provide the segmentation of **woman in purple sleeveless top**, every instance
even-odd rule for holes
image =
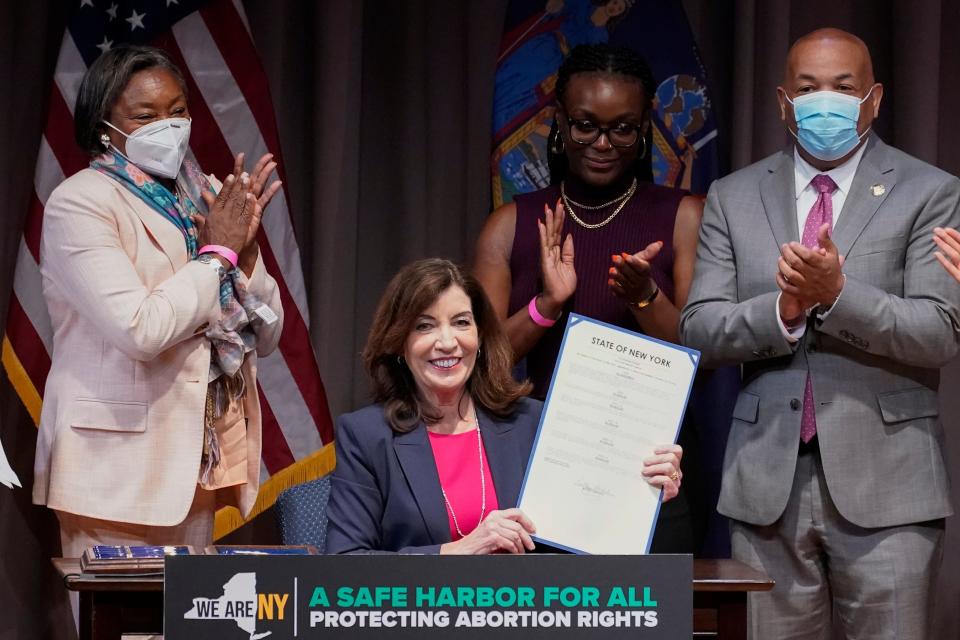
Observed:
[[[526,372],[534,386],[533,396],[544,398],[556,362],[564,327],[563,316],[574,312],[677,344],[680,311],[687,298],[693,272],[703,202],[685,192],[653,184],[650,166],[651,127],[650,114],[655,87],[648,65],[629,49],[601,44],[575,47],[559,69],[555,91],[558,104],[549,146],[551,187],[519,196],[491,214],[478,241],[474,271],[504,324],[517,360],[526,359]],[[660,551],[691,551],[694,543],[683,499],[662,511],[653,548]]]

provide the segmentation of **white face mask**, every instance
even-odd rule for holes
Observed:
[[[109,122],[102,121],[108,126],[127,138],[125,155],[129,160],[147,173],[165,178],[176,179],[188,148],[192,121],[185,118],[167,118],[150,123],[139,128],[129,135],[125,134]]]

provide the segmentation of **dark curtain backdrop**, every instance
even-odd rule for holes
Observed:
[[[506,0],[429,0],[394,2],[383,0],[244,0],[268,77],[278,120],[290,199],[310,299],[311,333],[334,414],[365,404],[368,390],[358,358],[380,291],[399,266],[418,257],[438,255],[466,261],[490,205],[488,163],[493,72]],[[714,105],[720,119],[722,163],[726,170],[740,168],[787,143],[774,97],[787,47],[797,37],[819,26],[838,26],[858,33],[872,50],[878,79],[887,87],[877,130],[887,141],[954,174],[960,173],[960,132],[950,119],[958,95],[960,3],[946,0],[683,0],[710,77]],[[0,117],[0,273],[11,274],[30,192],[47,88],[61,38],[66,1],[38,0],[28,3],[0,2],[0,86],[5,88]],[[26,488],[14,491],[0,489],[0,640],[70,638],[67,603],[46,559],[59,551],[54,517],[28,500],[35,431],[7,382],[0,373],[0,438]],[[937,638],[960,638],[960,527],[950,519],[939,597]],[[943,407],[954,478],[960,471],[959,400],[960,365],[945,369]],[[5,316],[12,278],[0,278],[0,322]]]

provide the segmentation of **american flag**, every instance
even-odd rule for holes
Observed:
[[[149,44],[166,50],[184,73],[192,119],[191,151],[204,171],[222,178],[232,170],[233,155],[245,151],[248,166],[268,150],[274,153],[284,180],[277,129],[267,83],[240,0],[70,0],[77,5],[72,9],[57,61],[34,178],[34,191],[18,252],[13,290],[2,347],[2,361],[8,376],[35,423],[39,421],[42,391],[51,362],[52,332],[43,297],[38,262],[44,202],[62,180],[87,166],[89,160],[73,141],[72,111],[85,70],[100,54],[121,43]],[[283,488],[327,473],[333,466],[332,425],[324,389],[308,333],[309,317],[299,252],[291,223],[286,195],[281,189],[264,214],[259,240],[264,263],[279,285],[286,319],[277,351],[258,362],[258,385],[263,417],[263,444],[260,495],[251,517],[269,507]],[[214,537],[221,537],[243,524],[239,512],[231,507],[218,511]]]

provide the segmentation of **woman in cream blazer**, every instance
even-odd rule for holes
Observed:
[[[260,413],[256,382],[257,358],[275,350],[283,326],[278,285],[265,269],[253,238],[262,208],[279,185],[261,191],[274,163],[260,162],[254,177],[231,176],[216,202],[208,193],[206,227],[198,216],[199,243],[234,244],[246,277],[246,291],[272,310],[272,322],[250,320],[256,347],[241,360],[242,389],[221,415],[235,426],[217,445],[221,463],[199,484],[205,447],[205,415],[208,411],[208,380],[211,376],[211,340],[204,334],[221,320],[221,278],[229,261],[218,255],[191,257],[184,231],[120,180],[102,170],[87,168],[68,178],[53,192],[45,206],[40,260],[44,294],[54,332],[52,364],[46,385],[35,461],[34,501],[58,511],[64,556],[77,556],[90,544],[210,544],[216,503],[234,504],[248,514],[258,493],[261,446]],[[145,123],[188,117],[183,78],[163,52],[141,46],[112,50],[92,65],[82,86],[75,116],[78,142],[95,158],[91,166],[129,159],[128,171],[137,180],[145,179],[136,165],[130,135]],[[184,202],[178,181],[156,179]],[[237,232],[230,224],[249,225],[249,231]]]

